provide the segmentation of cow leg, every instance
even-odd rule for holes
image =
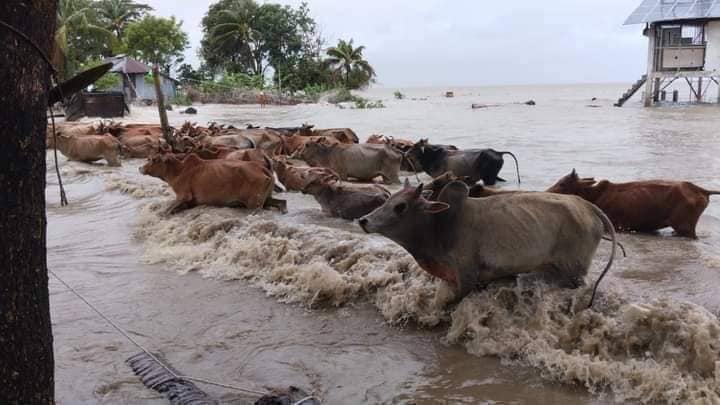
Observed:
[[[183,210],[189,209],[195,206],[194,201],[190,200],[176,200],[167,208],[166,212],[169,216],[177,213]]]
[[[691,209],[683,208],[684,209],[676,208],[669,221],[670,225],[674,230],[676,236],[683,237],[688,237],[694,239],[698,239],[696,232],[696,224],[710,201],[705,197],[704,200],[698,201]]]
[[[266,200],[266,201],[264,205],[264,208],[269,209],[272,207],[278,208],[282,214],[286,214],[287,212],[287,204],[286,200],[276,199],[271,197]]]
[[[120,164],[120,160],[119,153],[108,153],[106,152],[103,156],[108,163],[108,166],[121,166]]]
[[[587,267],[583,267],[582,265],[570,264],[550,264],[543,269],[542,273],[546,280],[562,288],[572,289],[576,289],[585,285],[584,277],[587,273]]]

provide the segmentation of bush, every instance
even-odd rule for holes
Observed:
[[[336,91],[336,93],[332,95],[328,98],[328,102],[335,104],[346,102],[355,102],[362,99],[351,94],[349,90],[345,88],[341,88]]]
[[[385,108],[385,106],[382,101],[382,100],[373,101],[358,97],[357,97],[355,101],[355,108],[358,109],[368,109]]]
[[[304,88],[303,92],[306,98],[314,102],[318,102],[322,94],[330,90],[328,86],[320,84],[312,84],[314,85],[309,85]]]
[[[183,92],[179,92],[170,100],[171,104],[178,105],[187,106],[192,105],[192,101],[191,96]]]
[[[395,91],[394,94],[395,99],[401,100],[405,98],[405,95],[399,91]]]

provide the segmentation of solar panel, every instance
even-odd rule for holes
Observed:
[[[666,21],[692,19],[715,18],[720,18],[720,0],[643,0],[636,10],[628,17],[624,24],[626,25],[657,22],[658,21]]]

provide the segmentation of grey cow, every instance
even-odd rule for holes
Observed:
[[[330,168],[338,173],[342,180],[352,178],[363,181],[369,181],[380,175],[386,184],[392,183],[400,184],[399,175],[402,155],[385,144],[374,144],[326,145],[316,142],[307,143],[299,156],[310,165]]]
[[[487,282],[523,273],[543,271],[563,287],[575,288],[581,285],[604,232],[610,233],[613,242],[611,256],[593,291],[592,301],[598,284],[610,267],[615,256],[616,244],[614,229],[610,221],[599,208],[579,198],[568,198],[550,193],[515,193],[483,198],[469,198],[467,185],[459,181],[450,182],[442,191],[437,201],[428,201],[423,196],[423,185],[413,189],[407,182],[405,188],[392,196],[386,203],[359,221],[360,226],[368,233],[380,233],[404,247],[427,272],[446,281],[456,292],[456,299],[461,299],[473,290],[479,282]]]

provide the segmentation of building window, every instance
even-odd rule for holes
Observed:
[[[679,24],[675,25],[665,25],[660,27],[661,35],[661,47],[665,48],[670,47],[680,47],[703,46],[705,45],[705,30],[704,24]]]

